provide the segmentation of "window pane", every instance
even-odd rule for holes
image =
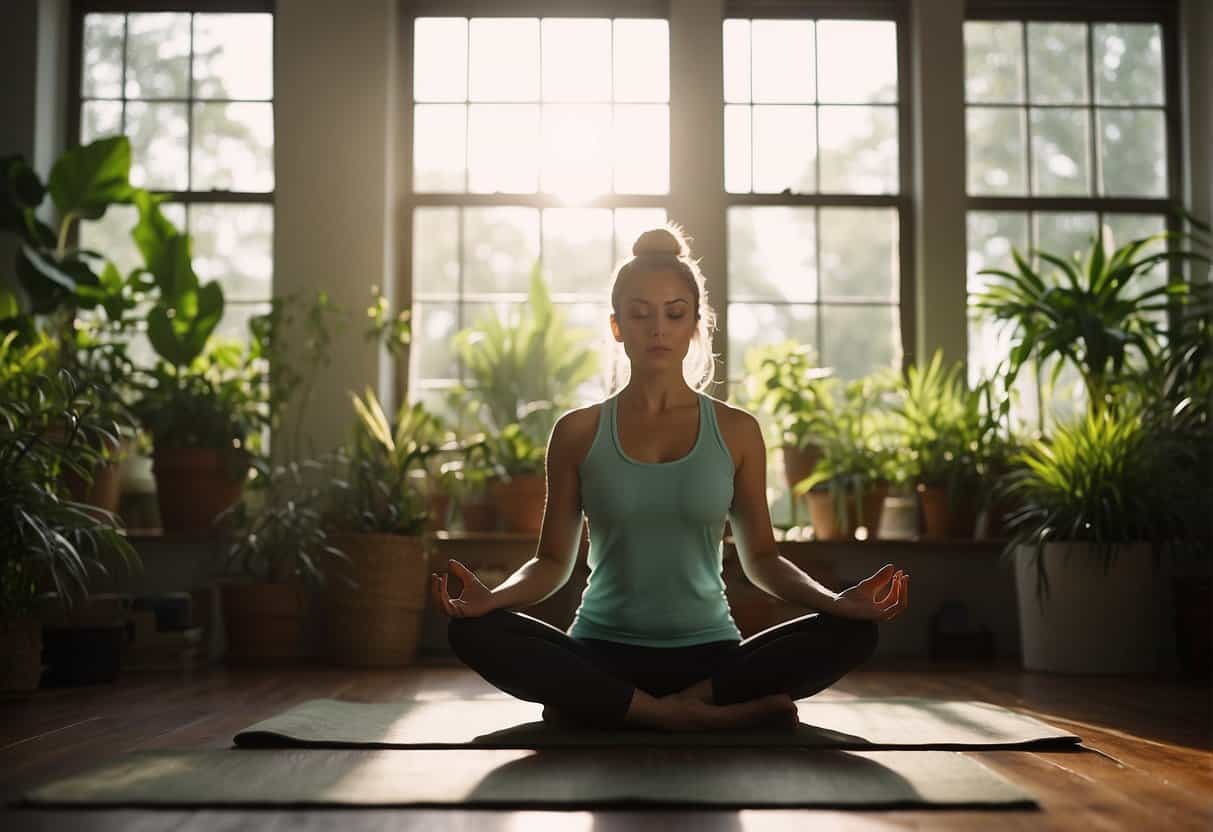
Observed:
[[[1016,108],[991,108],[969,107],[966,111],[968,172],[968,191],[970,195],[1022,195],[1027,193],[1026,163],[1025,115],[1023,110]]]
[[[96,251],[114,263],[124,277],[143,264],[142,258],[131,236],[131,232],[138,222],[138,211],[134,205],[113,205],[107,208],[103,217],[95,221],[81,221],[79,228],[79,243],[82,248]]]
[[[896,107],[836,107],[824,106],[820,108],[821,174],[821,191],[828,193],[848,193],[889,194],[898,192],[898,157],[897,112]]]
[[[1096,230],[1096,215],[1089,213],[1055,212],[1038,212],[1034,214],[1035,236],[1035,248],[1065,259],[1070,259],[1075,256],[1084,257],[1093,240]],[[1053,267],[1049,266],[1046,270],[1051,272]]]
[[[1164,112],[1157,110],[1098,110],[1100,137],[1101,167],[1101,195],[1162,197],[1167,195],[1167,157]]]
[[[889,21],[823,20],[817,26],[820,72],[819,95],[820,101],[834,103],[860,103],[895,102],[897,98],[897,58],[896,23]]]
[[[972,211],[967,214],[967,238],[968,242],[967,265],[967,288],[970,295],[983,291],[991,284],[992,278],[978,274],[985,269],[997,269],[1015,272],[1012,250],[1026,257],[1029,249],[1028,218],[1026,213]]]
[[[539,257],[539,213],[536,209],[517,207],[464,208],[464,291],[471,293],[494,292],[527,292],[531,271]]]
[[[1089,174],[1089,150],[1090,142],[1088,111],[1084,109],[1031,109],[1031,122],[1033,165],[1033,193],[1043,195],[1090,195],[1092,189]]]
[[[84,16],[83,33],[83,54],[81,95],[87,97],[121,98],[122,94],[122,57],[124,16],[120,14],[88,14]]]
[[[1022,24],[1017,22],[965,22],[964,27],[966,62],[965,96],[967,101],[981,103],[1024,103],[1023,33]]]
[[[1166,230],[1165,217],[1156,215],[1128,214],[1104,214],[1103,221],[1105,232],[1105,245],[1109,254],[1118,247],[1130,242],[1162,233]],[[1156,288],[1166,284],[1167,280],[1166,264],[1157,264],[1148,273],[1136,275],[1132,282],[1134,294]],[[1166,250],[1166,241],[1161,239],[1153,242],[1139,250],[1136,259]],[[1166,311],[1160,311],[1152,317],[1161,325],[1166,325]]]
[[[820,213],[821,291],[824,299],[841,299],[897,301],[899,294],[899,251],[898,215],[896,209],[876,208],[822,208]]]
[[[617,105],[615,109],[614,137],[615,143],[615,163],[614,188],[617,193],[663,194],[669,191],[669,109],[668,105]]]
[[[470,98],[475,101],[537,101],[539,96],[539,21],[534,19],[478,19],[470,20]]]
[[[1030,102],[1036,104],[1084,104],[1088,102],[1087,57],[1087,24],[1029,22],[1028,27],[1028,47],[1029,53],[1028,76]]]
[[[81,125],[81,133],[80,140],[83,145],[100,138],[114,136],[122,134],[122,101],[85,101],[82,106]]]
[[[130,179],[131,185],[156,190],[187,190],[189,185],[188,180],[189,165],[187,146],[187,130],[186,103],[160,103],[128,102],[126,109],[125,133],[130,137],[132,148],[132,161]]]
[[[467,97],[468,44],[467,21],[462,18],[417,18],[414,27],[414,101],[465,101]]]
[[[189,225],[193,243],[194,265],[200,279],[219,281],[229,299],[261,299],[273,296],[273,207],[269,205],[195,205],[189,208]]]
[[[642,232],[650,229],[663,226],[667,220],[665,208],[621,208],[614,211],[615,233],[615,264],[631,258],[633,245]]]
[[[414,190],[421,192],[463,192],[465,185],[466,141],[466,105],[419,105],[414,108]]]
[[[542,96],[544,101],[609,101],[611,94],[611,22],[607,20],[549,18],[541,21],[542,47]]]
[[[195,14],[194,19],[194,95],[199,98],[224,98],[270,100],[273,95],[273,19],[271,14]]]
[[[273,149],[274,145],[272,103],[231,103],[223,104],[203,103],[194,105],[193,136],[194,140],[192,188],[200,190],[214,189],[253,192],[268,192],[274,189]]]
[[[251,318],[269,313],[271,309],[270,302],[254,302],[225,299],[223,314],[213,334],[213,338],[232,340],[246,343],[250,341],[250,334],[248,325]]]
[[[742,193],[750,191],[752,186],[751,176],[752,160],[750,107],[745,105],[726,105],[724,110],[725,180],[726,191],[730,193]]]
[[[458,364],[452,349],[451,338],[458,330],[458,305],[451,303],[414,302],[412,309],[413,341],[410,353],[410,377],[419,379],[458,378]]]
[[[1164,87],[1162,63],[1161,28],[1158,24],[1140,24],[1112,23],[1094,25],[1096,101],[1101,104],[1113,104],[1160,105],[1164,103]]]
[[[459,209],[452,207],[447,208],[419,207],[413,213],[413,240],[412,287],[414,296],[424,296],[430,294],[457,294],[459,287],[459,242],[458,233]]]
[[[559,194],[571,201],[577,201],[586,197],[607,192],[611,189],[611,156],[609,144],[611,129],[611,104],[557,104],[544,106],[542,113],[543,147],[542,162],[542,187],[545,192]]]
[[[730,303],[728,310],[729,322],[728,347],[730,374],[734,379],[742,377],[745,369],[745,355],[751,349],[792,339],[802,344],[816,345],[817,341],[817,314],[814,306],[795,304],[778,305],[751,303]]]
[[[190,32],[190,15],[174,13],[128,14],[126,93],[128,98],[184,98],[188,96]]]
[[[833,367],[837,375],[846,380],[857,379],[878,369],[900,366],[902,357],[898,306],[838,306],[822,305],[821,310],[822,362],[824,366]]]
[[[585,208],[544,209],[542,221],[542,246],[544,270],[551,293],[564,293],[601,294],[609,284],[613,258],[612,237],[612,213],[610,209]]]
[[[750,102],[750,21],[733,19],[723,21],[723,69],[724,101],[729,102]]]
[[[508,193],[533,193],[537,190],[539,157],[539,105],[519,104],[474,104],[469,106],[468,153],[468,190],[477,193],[491,193],[497,191]]]
[[[817,274],[815,244],[816,231],[813,208],[763,206],[759,207],[732,207],[727,210],[729,300],[778,300],[811,302],[817,298]],[[730,317],[729,329],[732,334],[734,323]]]
[[[753,106],[754,192],[779,193],[787,189],[797,193],[809,193],[816,190],[816,173],[815,169],[816,143],[815,108],[808,106]]]
[[[769,102],[807,103],[813,101],[815,88],[813,21],[754,20],[751,25],[752,49],[752,92],[754,101]]]
[[[666,20],[618,19],[614,21],[613,56],[613,88],[615,101],[650,102],[669,102],[669,47],[668,24]]]

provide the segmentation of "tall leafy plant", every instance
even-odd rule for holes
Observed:
[[[1079,372],[1087,395],[1089,412],[1094,413],[1114,404],[1114,393],[1135,360],[1139,366],[1151,366],[1157,361],[1164,328],[1154,317],[1172,304],[1182,305],[1191,298],[1189,287],[1180,281],[1150,288],[1142,280],[1160,265],[1210,260],[1202,252],[1178,245],[1207,246],[1207,241],[1194,234],[1164,232],[1128,242],[1108,254],[1102,236],[1096,236],[1084,258],[1066,259],[1047,252],[1035,251],[1043,265],[1037,269],[1017,249],[1012,252],[1014,270],[988,269],[979,272],[994,279],[992,285],[974,296],[973,305],[984,314],[1013,328],[1014,339],[1007,371],[1008,388],[1026,363],[1033,360],[1042,364],[1056,358],[1051,384],[1067,362]],[[1146,249],[1157,242],[1171,243],[1175,248],[1147,255]]]
[[[744,389],[750,405],[772,418],[776,442],[802,449],[812,442],[824,414],[822,402],[824,380],[833,377],[832,369],[817,366],[813,347],[790,340],[781,343],[752,348],[744,358],[747,370]]]
[[[528,302],[506,321],[491,311],[473,326],[454,335],[453,346],[472,379],[471,389],[456,390],[456,397],[470,396],[479,401],[477,418],[494,444],[496,455],[508,474],[531,473],[542,470],[543,448],[560,413],[572,405],[575,391],[598,373],[599,355],[589,344],[590,334],[567,326],[563,314],[552,302],[538,261],[531,271]]]

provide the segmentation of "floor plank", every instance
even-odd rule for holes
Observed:
[[[668,832],[671,825],[713,832],[804,829],[845,830],[1081,830],[1087,832],[1127,829],[1208,830],[1213,824],[1213,692],[1208,684],[1149,677],[1087,677],[1023,672],[1012,664],[940,667],[913,660],[885,660],[880,666],[857,670],[818,697],[921,696],[991,702],[1027,713],[1083,737],[1082,747],[1067,750],[964,752],[971,758],[1033,792],[1042,809],[983,812],[942,810],[863,812],[811,810],[553,812],[478,810],[126,810],[56,811],[0,808],[0,826],[7,830],[112,830],[209,832],[249,829],[352,830],[415,829],[634,832]],[[85,769],[130,750],[162,748],[227,748],[237,730],[307,699],[325,697],[362,701],[505,696],[475,674],[448,659],[426,657],[407,669],[205,667],[188,674],[128,673],[111,684],[39,690],[28,697],[0,702],[0,797],[5,804],[27,787]]]

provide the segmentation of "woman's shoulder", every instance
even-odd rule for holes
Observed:
[[[553,441],[569,449],[577,459],[582,458],[589,449],[597,432],[598,425],[604,402],[596,402],[566,411],[557,421],[553,433]]]
[[[708,394],[702,394],[713,407],[717,418],[717,422],[723,432],[726,428],[731,431],[743,431],[752,424],[756,424],[757,420],[749,411],[741,407],[716,398]]]

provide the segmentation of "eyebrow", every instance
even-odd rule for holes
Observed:
[[[646,305],[651,305],[648,301],[637,297],[629,298],[629,301],[635,303],[640,303]],[[668,305],[675,303],[690,303],[686,298],[678,298],[665,303]]]

